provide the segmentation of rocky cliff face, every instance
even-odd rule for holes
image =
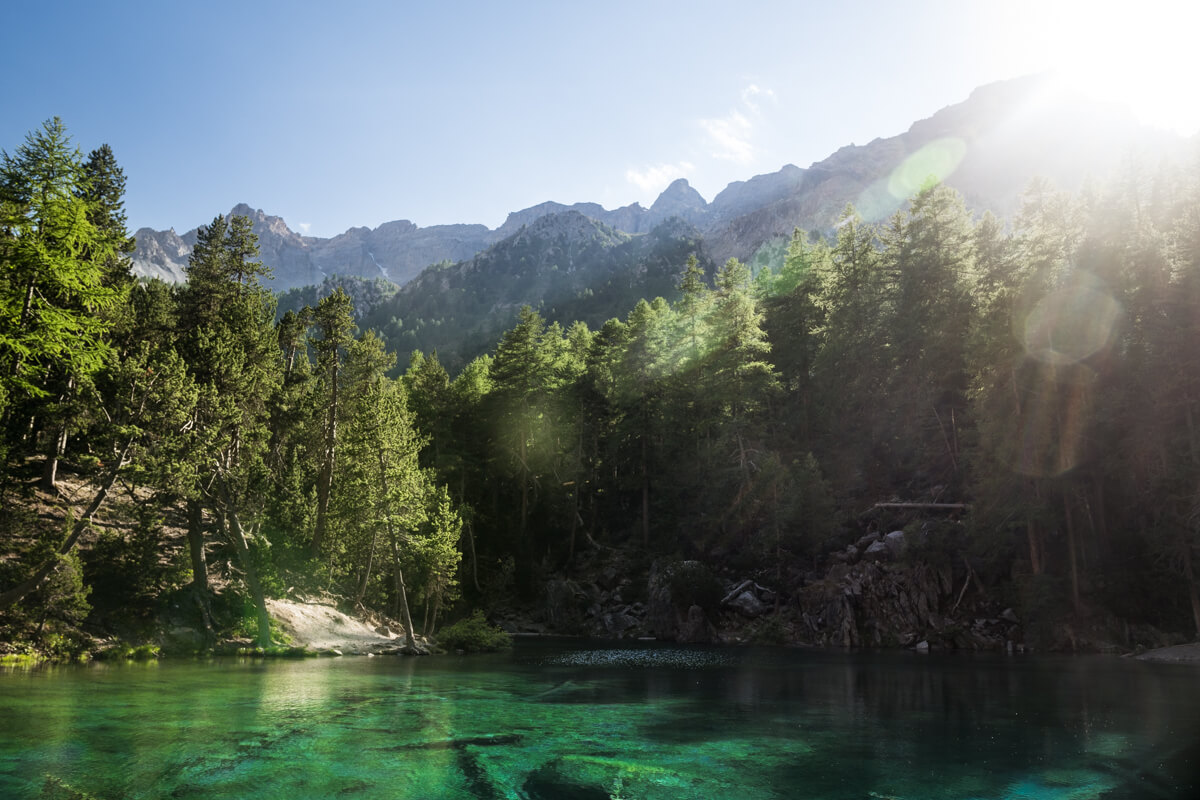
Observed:
[[[137,248],[133,257],[134,273],[148,277],[156,277],[169,282],[181,282],[185,280],[188,258],[193,246],[186,242],[172,229],[165,231],[156,231],[149,228],[141,228],[135,234]]]
[[[883,220],[900,208],[930,174],[961,192],[970,208],[1011,215],[1033,176],[1043,176],[1059,189],[1076,190],[1088,176],[1101,178],[1142,151],[1155,154],[1148,163],[1157,164],[1160,154],[1185,147],[1177,138],[1145,131],[1127,114],[1065,92],[1045,78],[1025,78],[978,88],[966,101],[944,109],[895,136],[843,148],[805,169],[789,164],[778,171],[731,183],[708,204],[683,178],[672,183],[648,209],[636,203],[610,211],[594,203],[543,203],[511,213],[499,229],[463,224],[421,228],[404,219],[374,228],[354,228],[329,239],[299,236],[279,218],[241,204],[232,211],[252,217],[265,263],[274,268],[276,289],[319,283],[330,274],[385,278],[403,285],[432,263],[465,261],[543,218],[574,212],[625,234],[646,234],[674,216],[699,228],[710,254],[718,263],[730,257],[747,259],[767,241],[789,236],[794,227],[829,232],[849,202],[869,221]],[[142,230],[137,232],[134,272],[181,281],[195,234]]]
[[[459,261],[470,258],[495,240],[495,233],[482,225],[446,225],[421,228],[406,220],[385,223],[374,229],[359,226],[332,238],[306,237],[291,230],[283,219],[242,203],[233,207],[230,214],[248,216],[258,237],[261,260],[273,270],[272,288],[278,291],[321,283],[328,276],[337,275],[368,278],[384,278],[398,284],[406,283],[428,265],[444,261]],[[184,280],[189,256],[196,239],[196,228],[179,237],[173,230],[162,232],[142,228],[135,235],[138,245],[133,257],[133,269],[136,274],[175,282]]]
[[[1154,154],[1149,163],[1157,163],[1162,154],[1183,149],[1178,138],[1144,129],[1130,114],[1074,94],[1041,76],[992,84],[975,90],[965,102],[945,108],[894,137],[876,139],[864,146],[849,145],[803,170],[790,165],[773,174],[730,185],[710,204],[710,221],[702,229],[715,260],[750,257],[765,241],[790,235],[793,229],[830,231],[848,202],[868,221],[883,221],[901,208],[927,177],[935,176],[962,194],[969,208],[977,212],[991,210],[1004,218],[1017,211],[1020,197],[1034,177],[1043,177],[1059,190],[1076,191],[1089,176],[1101,180],[1139,154]]]

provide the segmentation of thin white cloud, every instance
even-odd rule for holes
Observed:
[[[700,120],[700,125],[708,136],[710,149],[709,154],[713,158],[732,161],[743,164],[753,162],[755,149],[752,140],[754,125],[745,115],[736,110],[720,118]]]
[[[296,224],[297,229],[303,234],[306,235],[308,234],[311,227],[311,223],[305,222],[301,222]]]
[[[741,92],[741,98],[744,105],[752,111],[757,113],[759,111],[758,98],[764,98],[773,102],[775,99],[775,94],[773,90],[761,87],[756,84],[751,83]]]
[[[710,157],[740,164],[751,164],[758,154],[753,138],[762,119],[761,100],[775,101],[774,90],[750,83],[740,92],[740,105],[721,117],[701,119],[698,124],[705,133]]]
[[[689,162],[684,162],[652,165],[641,168],[629,168],[626,172],[626,180],[637,187],[645,198],[654,198],[673,181],[682,177],[686,177],[694,171],[694,165]]]

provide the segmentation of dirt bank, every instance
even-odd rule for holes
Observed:
[[[1190,643],[1151,650],[1136,656],[1138,660],[1180,663],[1200,663],[1200,643]]]
[[[347,615],[330,605],[271,599],[267,601],[269,612],[280,628],[292,638],[294,644],[317,650],[335,650],[344,654],[377,654],[395,652],[404,644],[404,638],[401,631],[393,631],[389,628],[376,630],[363,622]],[[387,630],[386,635],[379,630]]]

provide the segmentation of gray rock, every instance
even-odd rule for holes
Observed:
[[[884,537],[883,541],[890,551],[892,559],[896,560],[900,559],[906,547],[905,533],[901,530],[897,530],[889,533]]]
[[[855,546],[861,550],[865,549],[875,542],[879,541],[881,537],[878,532],[871,532],[859,538],[855,544]]]
[[[1005,608],[1000,615],[1001,619],[1013,624],[1016,624],[1020,621],[1012,608]]]
[[[868,547],[863,555],[864,559],[870,561],[884,561],[891,560],[891,551],[887,545],[881,541],[877,541]]]
[[[730,606],[739,613],[746,617],[753,619],[758,617],[765,613],[766,608],[759,600],[753,592],[746,590],[740,594],[730,602]]]
[[[630,615],[620,612],[615,612],[602,615],[602,624],[606,633],[612,636],[619,638],[626,632],[637,625],[637,620]]]
[[[564,579],[554,579],[546,583],[545,594],[547,622],[559,631],[575,632],[581,625],[591,601],[588,595],[575,581]]]
[[[918,652],[927,652],[931,649],[927,640],[922,640],[915,645],[914,649]]]

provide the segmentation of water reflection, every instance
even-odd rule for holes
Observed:
[[[501,656],[427,659],[366,658],[293,662],[168,663],[0,674],[0,797],[35,798],[48,774],[105,800],[166,797],[559,798],[956,798],[1118,798],[1195,796],[1200,716],[1192,668],[1103,658],[920,657],[910,653],[862,653],[651,647],[592,647],[537,641]]]

